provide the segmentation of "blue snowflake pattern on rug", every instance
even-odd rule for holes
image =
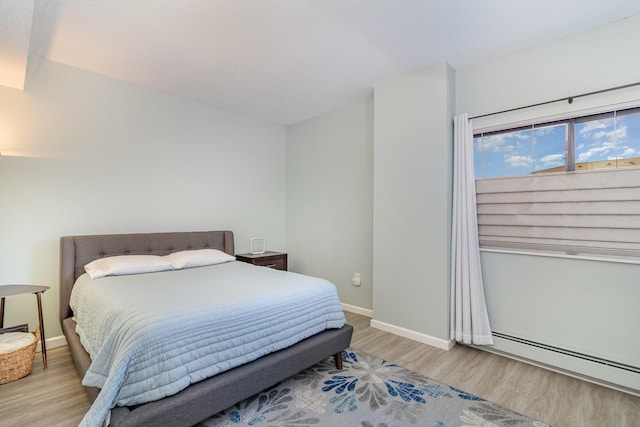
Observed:
[[[508,410],[465,391],[430,379],[422,375],[366,353],[350,349],[342,352],[344,370],[336,369],[332,357],[263,392],[233,406],[196,426],[200,427],[241,426],[265,427],[340,426],[382,427],[403,426],[454,427],[463,426],[504,427],[545,427],[545,424]]]
[[[407,381],[404,369],[393,363],[364,354],[359,357],[355,352],[343,351],[343,363],[349,366],[349,370],[357,375],[348,376],[342,375],[333,375],[329,380],[325,381],[322,391],[327,392],[332,392],[339,395],[330,399],[329,402],[336,404],[335,411],[340,414],[346,410],[354,411],[358,409],[358,402],[368,405],[371,410],[376,410],[389,404],[390,399],[398,398],[406,402],[414,402],[420,404],[426,404],[425,395],[426,390],[419,389],[413,382]],[[437,396],[452,396],[446,393],[441,393]],[[398,374],[397,378],[392,374]]]

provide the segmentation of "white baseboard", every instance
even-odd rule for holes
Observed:
[[[46,337],[45,342],[47,350],[48,350],[60,347],[65,346],[67,345],[66,338],[63,336],[56,336],[58,337],[47,338]],[[37,347],[37,352],[41,352],[41,347],[39,344]]]
[[[342,309],[349,312],[365,316],[370,318],[373,317],[373,312],[371,309],[367,309],[347,304],[343,303],[341,303]]]
[[[446,340],[421,333],[372,319],[370,323],[370,327],[378,329],[422,343],[430,345],[434,347],[448,351],[455,345],[455,342],[451,340]]]
[[[371,318],[370,325],[372,327],[422,343],[426,344],[448,351],[455,345],[455,341],[449,340],[445,340],[420,333],[411,330],[386,323]],[[342,310],[372,318],[373,318],[373,310],[359,307],[343,303],[341,302]]]

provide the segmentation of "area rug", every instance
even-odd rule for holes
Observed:
[[[337,370],[332,357],[200,423],[197,427],[231,426],[286,427],[314,426],[353,427],[427,426],[432,427],[476,426],[490,427],[497,426],[519,427],[524,426],[544,427],[548,425],[509,410],[459,389],[436,381],[389,362],[355,349],[343,350],[344,370]]]

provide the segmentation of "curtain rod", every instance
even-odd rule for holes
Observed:
[[[617,90],[628,88],[640,85],[640,82],[638,82],[629,84],[600,90],[567,97],[557,99],[534,104],[500,111],[471,117],[468,119],[473,119],[486,117],[501,114],[520,110],[549,104],[564,101],[568,101],[569,105],[573,103],[574,99],[582,97],[594,95]]]

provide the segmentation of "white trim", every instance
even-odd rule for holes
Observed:
[[[563,254],[561,253],[545,252],[525,251],[504,249],[480,248],[480,252],[500,253],[520,255],[560,258],[591,261],[633,264],[640,265],[640,260],[636,259],[614,258],[588,256]]]
[[[58,337],[47,338],[46,337],[45,342],[47,350],[48,350],[60,347],[65,346],[67,345],[66,338],[63,336],[56,336]],[[37,347],[37,352],[41,352],[41,346],[39,343]]]
[[[422,343],[427,344],[440,349],[448,351],[455,345],[455,341],[451,340],[446,340],[421,333],[404,328],[393,325],[373,319],[369,322],[371,327]]]
[[[342,309],[349,312],[365,316],[371,318],[373,317],[373,312],[371,309],[367,309],[356,306],[354,306],[349,304],[341,303]]]

